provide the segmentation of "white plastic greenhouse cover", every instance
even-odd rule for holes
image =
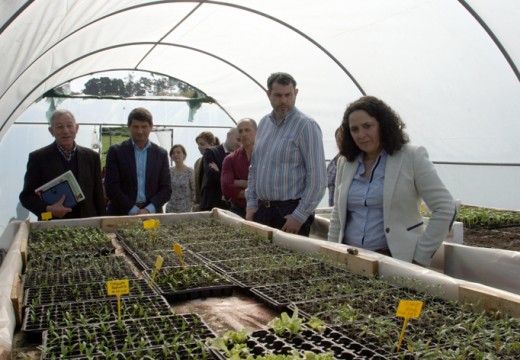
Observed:
[[[383,99],[401,115],[406,124],[413,143],[426,146],[441,176],[455,197],[468,204],[514,209],[520,209],[520,140],[520,77],[518,67],[520,60],[520,0],[323,0],[165,1],[46,0],[30,1],[1,0],[0,5],[0,148],[2,219],[13,218],[28,152],[50,141],[50,137],[42,134],[42,144],[31,141],[30,130],[46,133],[45,127],[29,127],[15,124],[17,120],[31,118],[31,106],[47,91],[68,81],[93,73],[115,70],[140,70],[171,76],[202,90],[230,115],[226,126],[243,117],[260,118],[271,109],[264,92],[267,75],[276,71],[288,71],[298,80],[297,106],[318,121],[322,129],[328,160],[336,153],[333,135],[348,103],[367,93]],[[99,113],[97,118],[90,118],[88,122],[108,122],[111,113]],[[194,125],[206,124],[199,114]],[[16,185],[6,185],[11,175]]]

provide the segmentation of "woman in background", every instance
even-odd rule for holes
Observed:
[[[171,149],[169,154],[175,165],[170,169],[172,192],[171,197],[166,206],[166,212],[171,213],[177,213],[190,212],[195,193],[194,176],[194,170],[184,164],[187,154],[185,147],[179,144],[175,144]]]
[[[341,155],[338,160],[333,210],[329,229],[328,240],[374,251],[405,261],[427,266],[431,263],[431,258],[448,234],[456,214],[455,201],[440,179],[424,147],[409,145],[408,135],[403,131],[405,126],[398,115],[382,101],[372,96],[365,96],[350,104],[344,114],[338,141]],[[420,210],[421,197],[432,212],[428,225],[424,225]]]
[[[195,194],[192,211],[199,211],[202,190],[206,183],[204,168],[204,164],[202,155],[199,159],[197,159],[194,165],[195,190]],[[199,152],[203,155],[206,149],[206,148],[219,145],[220,143],[218,137],[214,136],[212,132],[206,131],[200,133],[195,139],[198,146]]]

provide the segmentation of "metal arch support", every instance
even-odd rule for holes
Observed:
[[[520,72],[518,68],[509,54],[505,48],[491,29],[487,24],[469,4],[464,0],[458,0],[459,2],[471,15],[480,25],[485,31],[495,44],[502,54],[506,60],[519,81],[520,81]]]
[[[90,56],[107,50],[128,46],[141,45],[155,45],[157,42],[137,42],[135,43],[119,44],[104,48],[98,49],[97,50],[83,55],[65,64],[51,73],[47,75],[44,79],[34,86],[32,90],[24,96],[18,104],[8,116],[5,122],[0,127],[0,132],[8,124],[10,119],[20,106],[34,91],[37,88],[65,68],[74,63]],[[189,49],[215,58],[231,66],[243,74],[257,84],[263,90],[263,86],[250,75],[240,68],[232,63],[224,59],[205,51],[196,48],[170,43],[161,43],[160,46],[171,46]],[[229,117],[236,125],[236,120],[216,101],[215,102]],[[128,69],[133,71],[138,70],[147,71],[142,69]]]

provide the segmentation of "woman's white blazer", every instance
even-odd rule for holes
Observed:
[[[406,144],[400,151],[388,156],[385,171],[383,197],[383,212],[384,230],[388,245],[393,257],[409,262],[413,260],[422,265],[429,265],[434,254],[448,234],[456,214],[456,206],[453,198],[439,177],[424,147]],[[347,214],[347,204],[349,188],[357,170],[358,161],[349,162],[342,155],[337,162],[336,188],[334,196],[334,207],[332,212],[328,236],[328,240],[332,242],[342,242]],[[424,225],[420,210],[421,197],[432,213],[427,226]]]

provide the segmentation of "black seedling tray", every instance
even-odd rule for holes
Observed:
[[[87,270],[76,268],[73,270],[58,271],[60,270],[43,272],[35,270],[29,269],[24,276],[24,288],[61,285],[70,285],[86,283],[100,282],[119,279],[136,279],[136,277],[129,266],[125,263],[119,268],[114,268],[109,271]]]
[[[389,284],[380,280],[373,279],[351,273],[346,271],[342,272],[338,271],[337,275],[314,279],[306,280],[301,280],[287,283],[277,284],[255,287],[250,289],[252,293],[269,306],[277,310],[283,310],[290,302],[302,302],[333,297],[349,296],[354,294],[363,292],[368,288],[382,291],[392,287]]]
[[[172,267],[181,266],[178,254],[173,250],[156,250],[149,252],[138,250],[132,254],[133,257],[143,270],[151,270],[155,268],[155,263],[159,255],[161,255],[164,261],[163,263],[163,267]],[[192,253],[188,251],[184,251],[182,257],[183,261],[185,265],[195,265],[203,263],[203,260],[197,257]]]
[[[363,359],[384,360],[385,358],[377,352],[362,345],[358,342],[330,328],[326,328],[323,333],[318,332],[303,324],[302,329],[298,334],[292,335],[287,332],[282,335],[276,334],[272,329],[255,331],[249,336],[246,344],[251,354],[256,357],[265,356],[269,354],[278,355],[290,355],[294,351],[298,352],[302,357],[306,351],[310,351],[316,354],[332,353],[335,359]],[[222,351],[211,349],[217,358],[223,360],[228,359]]]
[[[205,265],[194,265],[190,266],[186,266],[184,270],[182,267],[164,267],[156,274],[153,285],[161,295],[170,301],[178,301],[201,298],[232,295],[235,285],[222,275]],[[151,275],[153,271],[146,269],[143,273],[151,283]]]
[[[69,328],[59,328],[43,331],[43,342],[41,359],[87,357],[86,349],[81,349],[79,345],[84,343],[95,349],[95,353],[100,354],[100,351],[106,350],[126,353],[127,352],[144,351],[148,349],[157,350],[165,344],[173,347],[178,346],[180,351],[190,348],[200,347],[207,338],[212,338],[216,336],[197,314],[189,314],[185,315],[173,315],[150,318],[123,320],[86,326],[81,326]],[[63,357],[62,347],[67,348],[74,344],[78,345]]]
[[[251,250],[260,246],[269,244],[262,240],[256,239],[226,239],[228,240],[216,241],[211,241],[195,242],[187,244],[182,244],[183,248],[191,251],[197,253],[202,251],[215,250],[225,250],[242,249],[243,252],[250,252],[254,250]]]
[[[245,252],[242,248],[228,249],[210,249],[202,251],[197,252],[196,255],[201,258],[209,262],[216,262],[224,260],[246,258],[251,257],[251,253],[256,256],[265,255],[283,255],[294,254],[294,252],[290,250],[274,245],[260,245],[256,247],[250,248]]]
[[[63,285],[34,288],[26,288],[23,305],[26,306],[31,306],[68,302],[74,302],[101,299],[107,298],[107,282],[98,282],[94,283],[88,283],[73,285]],[[154,295],[158,293],[147,284],[145,280],[139,279],[129,279],[130,292],[127,296]]]
[[[263,256],[255,252],[256,256],[246,258],[225,260],[211,263],[210,265],[218,271],[225,274],[229,273],[245,271],[253,269],[274,269],[288,266],[288,263],[291,263],[291,266],[305,266],[312,263],[316,263],[317,260],[309,256],[300,254],[282,255],[271,255]]]
[[[305,280],[316,279],[331,276],[336,276],[338,272],[342,272],[345,270],[320,262],[316,262],[305,266],[299,266],[287,268],[283,267],[272,269],[260,269],[229,273],[225,275],[240,287],[243,288],[248,289],[252,287],[263,286],[273,284],[285,283],[300,280]]]
[[[33,307],[30,306],[25,309],[25,314],[21,330],[27,333],[34,334],[38,334],[48,329],[51,321],[54,327],[84,325],[118,320],[117,298],[111,297],[109,298],[79,302],[61,303],[37,306]],[[121,296],[120,302],[121,310],[121,318],[126,319],[172,315],[173,311],[165,298],[157,294],[138,297],[139,296],[131,297]]]
[[[200,345],[188,344],[180,344],[176,347],[172,346],[169,344],[164,344],[160,347],[151,347],[141,350],[122,352],[118,352],[110,357],[110,359],[115,360],[141,359],[166,360],[178,359],[187,360],[215,360],[214,356],[208,348],[204,344]],[[102,354],[97,354],[99,355],[73,357],[74,360],[106,360],[108,355]]]

